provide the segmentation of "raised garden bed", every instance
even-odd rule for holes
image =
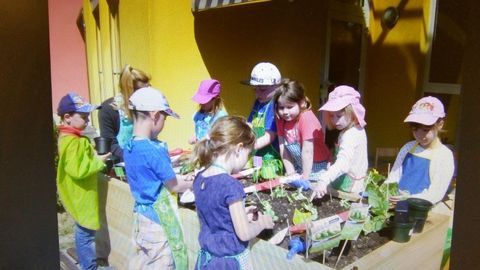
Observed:
[[[439,269],[443,252],[443,246],[448,225],[449,216],[430,213],[428,220],[422,233],[413,235],[411,240],[407,243],[398,243],[390,241],[372,251],[372,247],[366,247],[369,253],[360,258],[361,255],[350,255],[358,245],[369,246],[370,238],[360,239],[353,243],[347,256],[352,256],[352,262],[337,265],[339,269],[351,269],[355,267],[359,269]],[[132,214],[133,202],[127,183],[112,178],[101,187],[101,192],[106,198],[105,212],[111,246],[111,253],[109,258],[110,264],[119,269],[126,269],[128,259],[131,249]],[[255,269],[333,269],[314,260],[307,260],[302,256],[297,255],[290,261],[286,260],[286,250],[282,247],[273,245],[262,239],[257,239],[251,243],[251,258]],[[185,239],[189,252],[189,258],[190,268],[193,269],[199,247],[198,242],[199,223],[195,212],[190,209],[180,208]],[[333,214],[342,209],[337,200],[328,198],[315,202],[321,205],[330,205],[325,209],[331,209],[325,215]],[[286,223],[277,222],[277,228],[285,227]],[[336,258],[333,254],[327,261],[335,262]],[[381,242],[386,240],[382,236],[378,236],[380,240],[372,240]],[[259,193],[259,196],[270,196],[267,194]],[[280,204],[281,208],[289,208],[284,205]],[[278,213],[283,216],[288,213],[288,209],[286,213]],[[319,217],[323,216],[319,211]],[[269,235],[263,235],[264,239]]]

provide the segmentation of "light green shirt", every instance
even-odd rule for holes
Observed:
[[[95,152],[87,137],[80,137],[73,135],[64,135],[59,138],[58,148],[59,150],[59,157],[57,171],[57,187],[60,198],[65,208],[77,223],[86,228],[96,230],[100,229],[97,177],[97,173],[101,171],[104,167],[104,163],[95,156]]]

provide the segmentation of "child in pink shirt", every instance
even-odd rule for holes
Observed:
[[[285,80],[277,89],[273,99],[275,105],[276,115],[277,132],[279,139],[279,146],[281,156],[287,175],[297,173],[301,174],[301,178],[304,180],[310,179],[311,175],[327,168],[327,164],[331,157],[328,148],[324,142],[324,136],[321,125],[319,121],[311,110],[311,103],[304,93],[304,88],[299,82],[295,81]]]

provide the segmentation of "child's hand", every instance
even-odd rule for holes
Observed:
[[[258,220],[258,208],[255,206],[249,206],[245,208],[248,221],[250,222]]]
[[[310,201],[314,199],[315,197],[320,198],[322,198],[327,192],[327,184],[321,181],[320,181],[313,185],[313,192],[311,196]]]
[[[266,229],[272,229],[274,227],[274,223],[271,217],[260,212],[258,212],[258,221],[263,228]]]
[[[102,155],[98,155],[97,153],[97,157],[104,162],[110,157],[111,157],[112,153],[110,152],[107,153]]]

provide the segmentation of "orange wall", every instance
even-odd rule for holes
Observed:
[[[85,45],[76,24],[76,20],[82,7],[82,0],[48,0],[49,22],[49,31],[50,49],[51,71],[52,97],[52,109],[54,113],[61,97],[70,91],[74,91],[89,100],[85,49]]]

